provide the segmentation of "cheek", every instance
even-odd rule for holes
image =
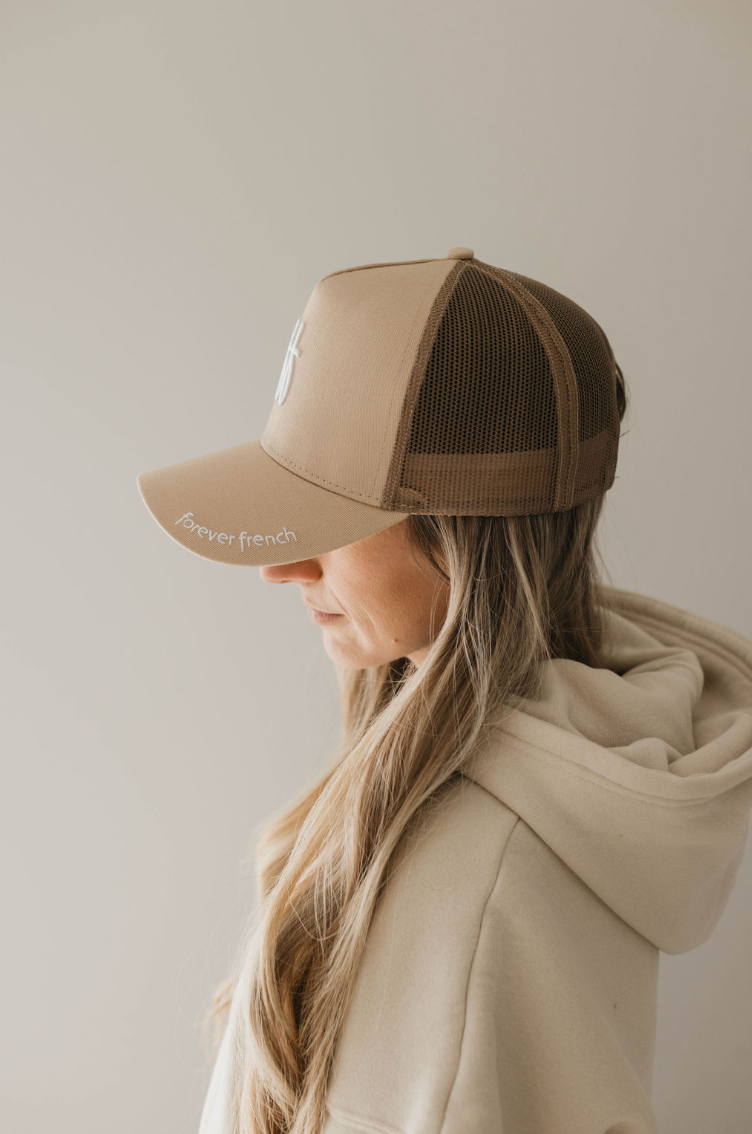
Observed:
[[[401,636],[401,629],[414,613],[403,592],[390,583],[372,579],[362,587],[353,591],[343,608],[348,614],[350,622],[364,638],[374,642],[381,641],[394,641]]]
[[[348,619],[331,625],[335,633],[350,633],[359,639],[361,644],[381,645],[385,647],[413,645],[425,642],[430,631],[430,609],[435,582],[416,567],[409,557],[401,556],[398,560],[390,549],[382,549],[378,556],[371,548],[367,557],[360,548],[357,558],[354,552],[331,564],[327,579],[332,596]],[[437,616],[441,612],[437,604]]]
[[[379,597],[379,601],[375,602],[372,614],[372,624],[374,632],[384,643],[406,645],[422,641],[428,630],[428,614],[420,594],[408,592],[403,584],[394,587]]]

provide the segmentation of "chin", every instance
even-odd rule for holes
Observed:
[[[376,654],[349,649],[324,636],[324,648],[330,659],[342,668],[358,670],[385,664],[393,659],[386,656],[382,657]]]
[[[389,664],[399,660],[406,655],[386,656],[362,654],[358,655],[347,651],[339,651],[335,648],[331,649],[325,644],[326,652],[332,661],[342,668],[358,670]]]

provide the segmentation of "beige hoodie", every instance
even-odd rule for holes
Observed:
[[[542,697],[491,730],[466,772],[400,844],[369,930],[367,946],[336,1048],[324,1134],[657,1134],[651,1103],[659,952],[684,953],[708,940],[725,907],[743,855],[752,804],[752,642],[727,628],[658,600],[609,586],[618,612],[606,611],[608,668],[594,668],[562,658],[547,662]],[[231,1011],[206,1098],[198,1134],[236,1134],[229,1085],[239,1002]]]

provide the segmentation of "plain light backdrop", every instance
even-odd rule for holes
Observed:
[[[624,371],[632,398],[599,540],[614,584],[667,600],[752,637],[750,481],[752,250],[752,8],[743,0],[463,0],[348,0],[181,0],[5,0],[0,9],[0,369],[3,395],[3,782],[2,799],[3,988],[2,1115],[12,1134],[188,1134],[195,1131],[209,1076],[199,1024],[256,894],[242,864],[257,826],[316,776],[339,732],[336,684],[319,628],[308,621],[297,586],[269,586],[251,569],[215,564],[183,551],[158,528],[138,496],[138,473],[259,437],[269,414],[290,333],[319,277],[337,269],[374,262],[444,256],[453,245],[469,245],[482,260],[538,278],[572,297],[602,323]],[[654,1100],[662,1134],[748,1134],[752,1113],[752,848],[712,940],[682,957],[662,955]]]

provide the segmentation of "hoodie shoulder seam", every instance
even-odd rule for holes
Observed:
[[[461,1064],[468,1019],[468,1003],[469,991],[482,932],[487,910],[492,897],[498,886],[506,851],[513,836],[521,821],[521,817],[517,814],[515,820],[503,842],[498,866],[493,882],[486,897],[478,924],[476,939],[469,965],[465,991],[463,1027],[460,1039],[457,1062],[451,1085],[447,1094],[446,1102],[437,1134],[443,1134],[445,1129],[448,1109],[457,1081]],[[506,805],[490,792],[487,793],[495,799],[506,809]]]

